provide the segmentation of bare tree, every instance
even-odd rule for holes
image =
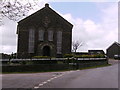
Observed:
[[[35,2],[31,2],[33,3],[29,2],[29,0],[0,0],[0,26],[2,22],[2,18],[5,17],[9,18],[11,20],[18,21],[21,17],[26,16],[28,12],[32,9],[33,9],[34,6],[37,5]]]
[[[82,47],[84,43],[81,41],[82,42],[78,41],[73,41],[72,44],[73,50],[76,54],[77,49],[81,47],[81,45]]]

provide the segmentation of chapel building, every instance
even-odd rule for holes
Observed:
[[[43,56],[58,57],[62,57],[66,54],[70,54],[71,53],[72,35],[72,31],[73,25],[66,20],[57,13],[52,9],[49,6],[49,4],[45,4],[45,7],[44,7],[38,11],[22,20],[18,22],[17,30],[18,38],[17,56],[19,58],[30,58],[34,56]]]

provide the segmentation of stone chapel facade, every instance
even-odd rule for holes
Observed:
[[[18,58],[29,58],[35,56],[44,56],[57,57],[61,57],[65,54],[67,54],[71,53],[72,35],[72,31],[73,25],[66,20],[58,14],[52,9],[49,6],[49,4],[45,4],[45,7],[41,9],[33,14],[22,20],[18,22],[17,31],[18,37],[18,41],[17,54]]]

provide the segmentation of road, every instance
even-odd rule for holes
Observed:
[[[118,88],[118,65],[119,64],[115,63],[111,66],[98,68],[93,69],[79,70],[74,71],[58,72],[53,72],[41,73],[23,74],[3,74],[2,77],[2,87],[5,88]]]

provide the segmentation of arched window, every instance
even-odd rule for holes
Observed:
[[[48,30],[48,41],[53,41],[53,31],[52,30]]]
[[[44,41],[44,30],[40,28],[39,31],[39,41]]]
[[[61,53],[62,45],[62,31],[58,31],[57,34],[57,54],[61,54],[62,52]]]
[[[29,29],[29,42],[28,53],[34,53],[34,38],[35,32],[33,28]]]

